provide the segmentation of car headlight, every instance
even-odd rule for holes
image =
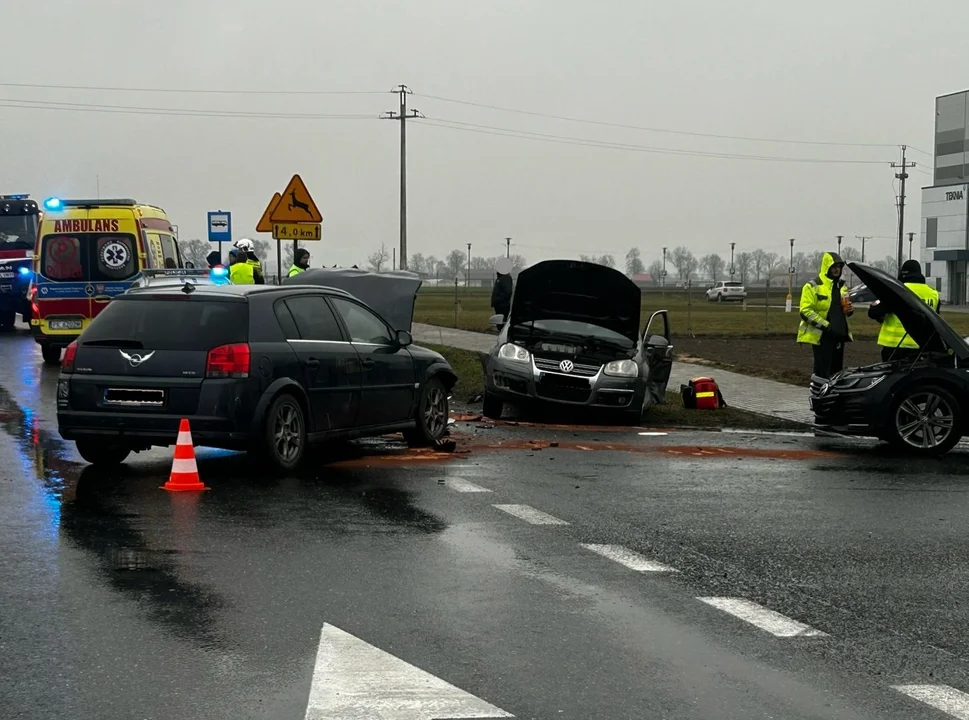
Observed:
[[[529,362],[531,357],[529,351],[519,346],[512,343],[505,343],[499,350],[498,356],[503,359],[521,362]]]
[[[626,359],[609,362],[604,369],[605,375],[620,377],[637,377],[639,372],[638,364],[631,360]]]
[[[838,380],[835,387],[838,392],[863,392],[873,388],[887,377],[884,373],[880,375],[852,375],[846,376]]]

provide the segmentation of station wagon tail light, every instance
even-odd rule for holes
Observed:
[[[250,349],[247,343],[222,345],[209,351],[206,366],[206,377],[213,378],[248,378],[250,371]]]
[[[77,345],[77,341],[73,341],[67,346],[61,362],[61,371],[64,373],[71,373],[74,371],[75,359],[78,347]]]

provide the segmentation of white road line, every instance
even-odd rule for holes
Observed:
[[[528,505],[512,504],[497,504],[492,506],[529,523],[536,525],[568,525],[569,523],[542,512]]]
[[[492,492],[491,490],[465,480],[457,478],[448,478],[444,480],[446,485],[457,492],[466,493],[488,493]]]
[[[430,718],[510,718],[514,716],[334,626],[326,624],[322,630],[305,718],[309,720],[346,720],[350,718],[392,720],[426,720]]]
[[[696,599],[736,617],[778,637],[827,637],[827,634],[768,609],[754,602],[741,598],[715,597],[698,597]]]
[[[961,720],[969,720],[969,695],[952,687],[944,685],[899,685],[892,688],[912,698],[937,709]]]
[[[622,546],[616,545],[581,544],[582,547],[609,559],[637,572],[678,572],[675,568],[650,560],[642,555]]]

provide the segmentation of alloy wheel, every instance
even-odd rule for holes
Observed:
[[[946,399],[931,391],[922,391],[914,394],[904,400],[899,406],[896,412],[895,423],[898,436],[909,446],[923,450],[932,449],[944,443],[955,430],[955,412]]]
[[[302,435],[302,419],[297,407],[290,404],[284,404],[277,410],[273,433],[274,447],[279,458],[285,462],[292,462],[298,455],[301,449]]]
[[[424,412],[424,422],[428,435],[434,438],[440,437],[447,425],[448,417],[447,399],[445,393],[441,387],[437,386],[432,386],[428,391],[425,399]]]

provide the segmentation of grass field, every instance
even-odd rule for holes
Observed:
[[[669,391],[664,405],[651,408],[642,421],[647,424],[665,427],[735,428],[776,430],[789,429],[804,429],[798,424],[749,413],[729,407],[713,411],[686,410],[683,406],[679,392]],[[483,371],[477,354],[470,351],[435,345],[425,345],[446,357],[458,376],[458,382],[452,391],[453,400],[463,406],[471,398],[483,393]]]
[[[644,325],[652,312],[661,309],[669,309],[671,326],[674,336],[684,337],[719,336],[752,336],[778,335],[795,338],[799,321],[795,297],[791,314],[784,311],[785,291],[778,291],[777,296],[772,296],[767,304],[763,298],[753,299],[744,307],[738,303],[710,303],[699,293],[689,300],[684,293],[668,293],[665,298],[658,292],[650,292],[643,295],[642,314]],[[417,322],[476,331],[489,331],[488,320],[493,313],[490,304],[490,289],[472,288],[469,292],[459,288],[456,305],[454,292],[434,289],[421,291],[417,297],[414,318]],[[850,322],[856,339],[877,337],[878,325],[867,318],[867,309],[859,308]],[[964,336],[969,335],[969,313],[946,312],[943,307],[943,315],[948,323]]]

